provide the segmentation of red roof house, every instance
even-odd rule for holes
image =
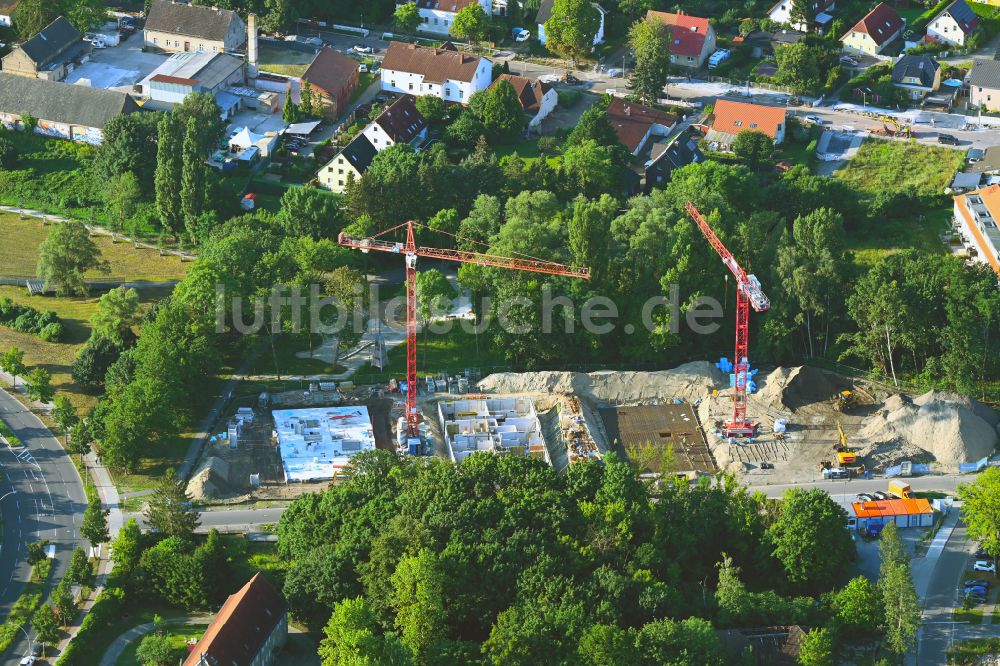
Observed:
[[[900,35],[905,26],[905,22],[895,10],[884,2],[880,2],[841,38],[844,50],[874,55],[881,53],[894,39]]]
[[[673,13],[648,10],[646,16],[646,20],[657,21],[667,26],[671,34],[670,50],[671,54],[671,62],[676,65],[696,69],[702,67],[706,59],[716,49],[716,35],[708,19],[697,17],[682,13]]]

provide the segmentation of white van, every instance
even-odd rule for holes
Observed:
[[[713,69],[717,67],[731,56],[731,51],[724,49],[719,49],[711,55],[708,61],[708,68]]]

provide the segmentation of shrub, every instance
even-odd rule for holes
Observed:
[[[43,341],[50,342],[58,342],[62,339],[64,332],[64,326],[60,323],[51,323],[44,326],[41,330],[38,335]]]
[[[539,138],[537,144],[539,153],[543,155],[554,155],[558,154],[561,142],[556,137],[547,135]]]
[[[558,105],[566,108],[570,108],[576,105],[580,100],[582,96],[581,92],[577,90],[560,90],[557,92],[558,100]]]

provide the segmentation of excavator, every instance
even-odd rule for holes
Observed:
[[[891,137],[897,137],[912,138],[912,129],[910,125],[903,123],[892,117],[883,115],[878,118],[883,124],[882,130],[870,130],[873,133]]]
[[[849,449],[846,435],[838,418],[837,427],[839,435],[839,443],[834,446],[837,453],[838,464],[841,468],[847,465],[854,465],[857,461],[857,457],[856,453]]]

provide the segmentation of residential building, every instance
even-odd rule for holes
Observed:
[[[352,95],[359,85],[359,63],[353,59],[344,55],[332,48],[323,47],[319,50],[302,77],[303,81],[308,83],[313,94],[319,97],[325,114],[334,117],[338,116],[347,109]]]
[[[894,523],[900,528],[913,527],[930,527],[933,523],[933,510],[928,500],[905,498],[851,503],[855,518],[849,520],[853,527],[862,532],[879,530],[887,524]]]
[[[90,52],[90,45],[83,41],[80,32],[64,17],[60,16],[31,38],[18,45],[7,55],[0,60],[0,69],[7,73],[20,76],[41,78],[52,81],[62,81],[71,69],[67,66]]]
[[[144,43],[147,47],[169,52],[188,51],[232,52],[241,49],[247,42],[247,27],[236,12],[212,7],[175,2],[171,0],[153,0],[144,28]]]
[[[390,43],[382,63],[381,76],[382,90],[398,93],[406,93],[418,96],[431,95],[439,97],[445,101],[467,103],[472,94],[486,89],[492,81],[492,63],[488,59],[456,50],[453,45],[447,44],[441,48],[431,48],[395,41]]]
[[[787,25],[798,31],[807,32],[815,26],[822,33],[834,19],[829,10],[835,9],[835,0],[811,0],[813,18],[813,25],[807,25],[800,20],[792,21],[791,13],[795,0],[779,0],[767,13],[769,19],[777,23]]]
[[[416,108],[415,102],[416,98],[412,95],[403,95],[373,121],[350,143],[328,163],[321,168],[317,176],[321,186],[334,192],[343,193],[350,175],[359,178],[364,175],[377,153],[397,143],[409,144],[417,151],[427,135],[427,121]]]
[[[684,132],[670,142],[660,142],[654,143],[651,149],[650,156],[643,166],[643,175],[642,190],[646,195],[656,188],[665,187],[670,180],[673,171],[689,164],[703,162],[705,157],[698,147],[698,139],[690,132]]]
[[[288,605],[285,599],[262,574],[257,573],[237,592],[229,596],[203,635],[184,661],[184,666],[268,666],[277,663],[277,657],[288,636]]]
[[[378,152],[368,139],[363,133],[359,133],[356,137],[335,156],[331,161],[321,168],[317,175],[319,186],[342,195],[346,190],[347,183],[352,179],[358,180],[363,176]]]
[[[806,37],[806,33],[790,31],[767,32],[763,31],[753,31],[744,37],[738,36],[734,37],[732,41],[733,46],[748,46],[751,52],[751,56],[757,59],[773,57],[777,49],[800,42]]]
[[[488,16],[494,12],[492,0],[415,0],[421,21],[417,28],[418,32],[439,35],[448,35],[458,12],[468,6],[478,4]],[[402,3],[396,3],[398,7]]]
[[[994,60],[976,60],[968,76],[969,86],[969,105],[972,109],[981,107],[988,111],[1000,111],[1000,61]]]
[[[534,79],[508,74],[503,74],[492,83],[491,87],[495,85],[500,81],[506,81],[511,84],[525,113],[529,118],[528,127],[536,127],[554,110],[558,103],[557,91],[550,84]]]
[[[154,109],[170,109],[175,105],[183,102],[188,95],[197,92],[209,93],[217,97],[226,89],[244,84],[246,80],[245,62],[242,58],[229,54],[200,51],[175,53],[152,72],[140,84],[143,96],[148,99],[147,106]],[[225,105],[221,102],[219,106],[226,110]]]
[[[1000,229],[997,224],[1000,220],[1000,184],[993,184],[985,188],[959,195],[954,197],[954,225],[960,234],[972,260],[987,264],[1000,277]]]
[[[897,37],[901,34],[905,26],[905,22],[895,10],[884,2],[880,2],[841,38],[844,50],[849,52],[862,53],[874,56],[879,54]]]
[[[907,54],[900,57],[895,64],[892,71],[891,80],[894,86],[906,90],[911,100],[921,100],[928,94],[938,90],[941,84],[941,68],[938,62],[932,57],[928,55],[911,55]]]
[[[965,0],[955,0],[928,23],[926,31],[927,39],[959,46],[964,45],[971,34],[979,27],[980,19]]]
[[[537,30],[538,39],[542,46],[546,44],[545,24],[552,16],[554,0],[541,0],[536,16]],[[599,3],[592,3],[595,12],[599,13],[599,27],[596,33],[592,44],[596,46],[603,43],[605,34],[605,22],[608,12]]]
[[[130,96],[126,93],[0,73],[0,124],[9,129],[19,128],[22,117],[29,115],[37,119],[36,133],[48,136],[88,143],[96,145],[103,142],[103,130],[108,121],[117,116],[139,111],[139,107]]]
[[[672,13],[649,10],[646,15],[647,20],[658,21],[667,26],[671,33],[670,48],[672,64],[691,69],[700,69],[707,59],[716,49],[716,34],[708,19],[697,17],[682,13]]]
[[[620,141],[632,155],[638,156],[651,136],[667,136],[676,124],[677,120],[676,116],[656,109],[637,104],[615,97],[611,101],[607,108],[607,116]]]
[[[410,144],[416,149],[427,134],[427,121],[417,109],[415,103],[416,98],[411,95],[404,95],[399,98],[362,131],[378,152],[398,143]]]
[[[18,0],[0,0],[0,26],[5,27],[11,27],[13,24],[13,14],[18,4]]]
[[[777,107],[719,98],[715,103],[712,122],[705,139],[717,150],[729,151],[736,136],[743,131],[753,130],[762,132],[774,140],[775,144],[783,143],[786,129],[786,108]]]

